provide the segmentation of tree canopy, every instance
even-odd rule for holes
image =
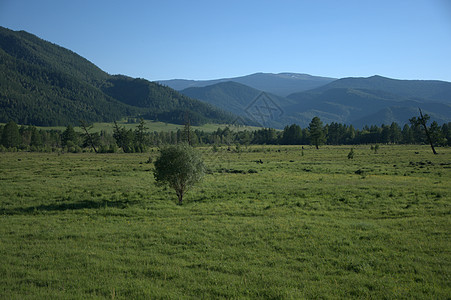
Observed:
[[[157,184],[168,185],[175,190],[178,198],[178,203],[181,205],[183,201],[183,197],[187,190],[202,179],[206,170],[201,155],[193,148],[184,142],[183,144],[168,146],[162,149],[159,157],[155,162],[154,176]]]

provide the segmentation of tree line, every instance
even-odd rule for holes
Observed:
[[[412,118],[410,124],[405,124],[402,128],[396,123],[378,126],[374,125],[356,129],[351,125],[333,123],[324,125],[318,117],[314,117],[307,128],[302,128],[296,124],[288,125],[282,131],[269,128],[235,131],[227,127],[211,132],[186,128],[168,132],[148,131],[143,120],[133,129],[127,129],[115,122],[112,133],[103,130],[99,132],[92,132],[92,127],[82,121],[83,132],[77,132],[72,125],[68,125],[65,130],[55,130],[39,129],[34,126],[28,125],[19,126],[15,122],[11,121],[4,125],[0,125],[0,151],[29,151],[52,152],[57,151],[72,152],[93,151],[103,153],[111,153],[120,151],[128,153],[139,152],[145,152],[151,147],[188,142],[194,146],[211,145],[249,145],[253,144],[262,145],[313,145],[317,147],[324,145],[391,144],[428,144],[428,139],[424,129],[416,118]],[[427,127],[429,136],[435,146],[451,146],[451,122],[439,125],[434,121]]]

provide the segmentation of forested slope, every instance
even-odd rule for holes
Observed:
[[[46,126],[76,124],[80,120],[91,122],[109,122],[128,116],[141,116],[169,122],[183,123],[187,113],[193,124],[200,124],[208,122],[224,123],[233,121],[234,116],[204,103],[187,97],[168,87],[142,79],[135,79],[124,76],[111,76],[84,58],[69,50],[41,39],[24,31],[12,31],[0,26],[0,122],[14,121],[20,124],[28,124]]]

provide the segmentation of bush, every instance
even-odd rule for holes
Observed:
[[[181,205],[183,201],[183,197],[187,190],[202,179],[205,173],[205,166],[200,154],[193,148],[187,144],[178,144],[169,146],[160,150],[160,155],[155,162],[155,167],[154,174],[157,184],[162,185],[168,185],[174,189],[177,195],[179,205]]]

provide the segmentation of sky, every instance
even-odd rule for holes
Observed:
[[[177,0],[142,1],[90,0],[0,0],[0,26],[15,30],[25,30],[46,40],[76,52],[110,74],[120,74],[152,80],[181,79],[210,79],[241,76],[258,72],[273,73],[290,72],[338,78],[347,77],[363,77],[378,75],[399,79],[429,79],[451,81],[451,0],[360,0],[356,1],[338,0],[261,0],[257,1]]]

